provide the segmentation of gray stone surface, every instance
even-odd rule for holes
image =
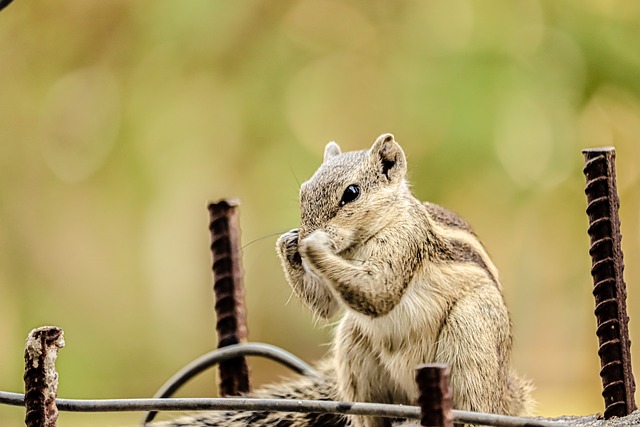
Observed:
[[[554,418],[532,418],[533,421],[538,420],[548,422],[556,422],[560,425],[575,427],[617,427],[640,426],[640,411],[636,411],[627,417],[617,418],[613,418],[609,420],[604,420],[601,415],[579,416],[565,416]],[[396,424],[395,427],[418,427],[421,425],[417,422],[406,422],[404,423]]]

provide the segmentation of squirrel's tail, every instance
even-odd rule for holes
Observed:
[[[331,414],[274,412],[255,411],[251,412],[235,411],[217,411],[215,412],[203,412],[169,421],[165,421],[151,424],[154,427],[208,427],[212,426],[243,427],[254,426],[258,427],[275,426],[300,427],[318,427],[325,426],[346,427],[348,423],[345,415]],[[258,398],[272,398],[310,400],[336,400],[336,388],[335,373],[329,363],[325,362],[318,365],[320,376],[297,376],[283,382],[267,386],[249,394],[249,397]]]

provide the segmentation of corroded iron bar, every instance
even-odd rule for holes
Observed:
[[[416,371],[416,380],[419,391],[419,395],[418,402],[421,410],[420,421],[422,426],[441,427],[454,427],[454,419],[452,403],[452,394],[450,384],[450,369],[446,364],[424,364],[419,366]]]
[[[24,402],[26,410],[25,423],[27,427],[55,427],[57,423],[58,411],[56,404],[58,380],[58,376],[55,366],[58,350],[64,346],[64,339],[63,332],[60,328],[47,326],[35,329],[30,332],[26,341],[25,356],[25,371],[24,375],[25,389],[25,395]]]
[[[247,331],[243,275],[241,263],[241,251],[239,234],[238,201],[227,199],[215,203],[211,203],[208,208],[210,217],[209,229],[211,233],[211,248],[213,259],[212,267],[214,276],[215,308],[217,319],[216,327],[218,335],[218,348],[246,342],[247,338]],[[245,356],[220,363],[219,369],[220,375],[220,396],[231,396],[248,393],[250,389],[248,365]]]
[[[590,237],[591,244],[589,252],[592,259],[593,294],[595,298],[595,313],[597,320],[598,352],[601,364],[600,374],[603,386],[602,394],[605,402],[604,418],[626,416],[637,408],[634,400],[635,384],[631,365],[630,344],[626,306],[626,287],[623,277],[624,264],[621,243],[619,212],[619,199],[617,191],[615,163],[615,149],[611,147],[598,148],[583,150],[585,161],[584,172],[586,179],[585,191],[588,203],[586,211],[589,219],[588,233]]]

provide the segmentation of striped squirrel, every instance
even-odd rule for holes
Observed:
[[[512,335],[510,319],[502,294],[497,270],[481,243],[465,221],[439,205],[419,202],[411,193],[406,178],[406,160],[403,150],[391,134],[384,134],[377,139],[369,150],[342,153],[335,141],[326,145],[323,164],[300,189],[301,225],[279,237],[276,247],[287,280],[298,297],[320,318],[327,319],[345,309],[336,329],[329,356],[319,364],[323,379],[301,377],[254,392],[253,396],[408,404],[416,404],[417,396],[414,374],[416,365],[427,362],[447,363],[450,367],[453,404],[456,409],[524,416],[530,415],[532,409],[531,386],[514,372],[510,365]],[[324,426],[385,427],[391,425],[390,419],[320,414],[212,412],[176,421],[170,426]]]

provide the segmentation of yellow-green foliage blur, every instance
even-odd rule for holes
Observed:
[[[325,142],[335,140],[346,150],[367,148],[380,133],[393,132],[408,156],[410,177],[416,195],[458,211],[473,224],[500,269],[514,325],[514,364],[535,383],[541,416],[602,412],[591,285],[581,148],[608,145],[616,146],[632,339],[640,343],[640,263],[640,30],[640,5],[614,0],[550,1],[221,1],[189,0],[35,1],[17,0],[0,14],[0,390],[21,392],[23,342],[30,329],[48,323],[64,328],[67,344],[58,357],[61,398],[148,397],[181,366],[216,346],[212,303],[207,201],[231,196],[240,198],[250,339],[279,345],[310,361],[322,357],[332,327],[316,323],[286,285],[273,248],[277,234],[298,225],[297,188],[319,166]],[[135,425],[141,414],[60,414],[60,426]],[[287,372],[270,362],[251,359],[254,384],[270,381]],[[187,387],[182,396],[214,396],[216,391],[212,372]],[[0,425],[20,425],[24,414],[20,408],[0,407]],[[640,348],[632,346],[639,362]]]

